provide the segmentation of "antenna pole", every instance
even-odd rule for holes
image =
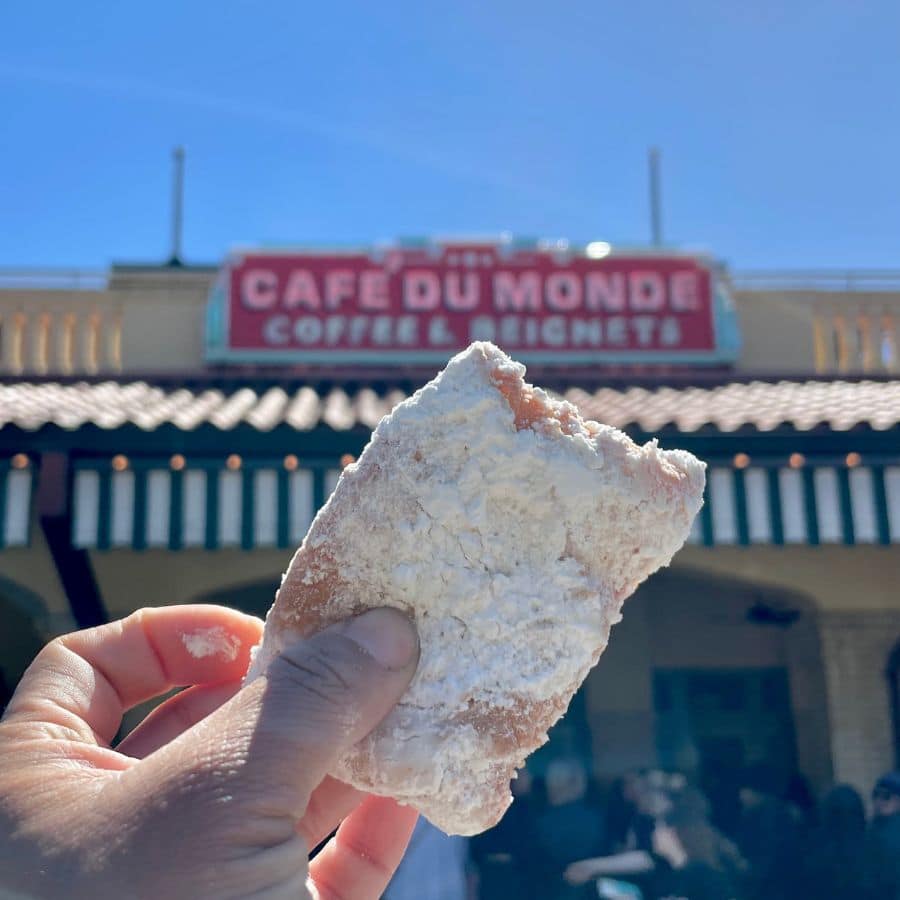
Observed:
[[[660,170],[660,150],[656,147],[650,147],[648,155],[651,232],[652,244],[657,247],[661,246],[663,242],[662,235]]]
[[[169,265],[176,266],[182,265],[183,198],[184,186],[184,165],[185,153],[183,147],[179,146],[173,150],[172,216],[172,236],[171,253]]]

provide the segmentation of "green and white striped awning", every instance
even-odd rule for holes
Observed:
[[[173,550],[188,548],[287,548],[300,544],[315,514],[334,487],[341,471],[332,464],[301,465],[290,471],[280,464],[257,462],[233,470],[216,463],[193,465],[175,471],[168,463],[139,463],[121,471],[111,470],[108,460],[100,464],[82,463],[76,469],[73,485],[73,542],[77,547],[105,550],[120,548],[167,548]]]
[[[173,469],[168,461],[139,461],[115,472],[108,459],[79,462],[73,480],[73,540],[76,546],[101,550],[161,548],[289,548],[298,544],[339,478],[340,467],[335,460],[305,462],[290,470],[279,461],[251,461],[230,470],[219,460]],[[900,544],[900,465],[804,464],[795,467],[710,464],[705,503],[690,537],[691,543],[709,546],[746,545]],[[16,481],[20,508],[24,491],[26,481]],[[15,534],[22,535],[21,513],[16,514]]]
[[[24,546],[28,545],[31,517],[32,495],[32,470],[28,461],[22,454],[12,460],[0,460],[0,548]]]
[[[806,544],[881,544],[900,543],[900,465],[803,465],[796,467],[759,467],[739,468],[713,465],[709,468],[704,506],[695,523],[689,542],[703,545]]]

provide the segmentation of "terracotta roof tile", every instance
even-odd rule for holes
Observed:
[[[309,387],[302,387],[292,397],[285,412],[284,422],[298,430],[308,430],[316,426],[319,420],[321,408],[321,399],[316,391]]]
[[[323,424],[340,432],[358,426],[370,429],[406,395],[397,389],[382,395],[367,387],[350,394],[337,386],[323,396],[307,385],[291,391],[276,386],[259,393],[249,386],[228,392],[217,389],[164,388],[141,382],[107,382],[95,383],[13,383],[0,386],[0,427],[11,424],[30,431],[49,424],[72,430],[90,424],[109,430],[128,424],[150,431],[168,422],[188,432],[206,423],[225,431],[244,423],[263,432],[284,424],[299,430],[309,430]],[[840,432],[864,423],[881,431],[900,424],[900,381],[880,382],[760,382],[732,383],[714,387],[600,389],[590,392],[574,387],[563,394],[587,417],[621,427],[635,426],[650,434],[671,427],[687,433],[709,426],[726,433],[749,425],[766,432],[787,423],[802,431],[823,425]]]

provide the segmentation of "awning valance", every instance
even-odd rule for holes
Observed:
[[[73,481],[73,543],[76,547],[101,549],[194,548],[212,549],[238,547],[245,549],[294,546],[300,543],[314,516],[336,484],[340,472],[333,464],[306,464],[292,468],[265,461],[233,468],[212,464],[172,469],[167,461],[147,462],[115,472],[107,461],[78,464]]]
[[[866,466],[799,464],[795,467],[761,467],[711,466],[708,471],[705,504],[695,523],[690,542],[706,545],[801,544],[881,544],[900,543],[900,465]]]
[[[29,461],[21,454],[17,459],[0,461],[0,548],[23,546],[28,545],[30,532],[32,501],[32,471]]]
[[[98,550],[164,548],[289,548],[297,545],[336,483],[341,469],[335,460],[307,461],[287,469],[281,461],[244,461],[230,469],[219,461],[173,469],[168,461],[144,461],[117,472],[107,459],[79,462],[73,481],[73,544]],[[690,539],[692,543],[710,546],[733,545],[900,544],[900,465],[821,465],[802,463],[795,467],[710,464],[705,502]]]

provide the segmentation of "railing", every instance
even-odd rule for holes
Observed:
[[[730,275],[732,286],[739,290],[829,291],[840,292],[863,292],[900,291],[900,269],[798,269],[794,270],[737,270]]]
[[[900,335],[896,313],[883,309],[873,308],[843,309],[819,304],[813,313],[812,327],[815,369],[817,373],[895,373],[900,371]]]
[[[814,368],[818,374],[866,373],[887,374],[900,372],[900,269],[832,270],[762,270],[733,272],[730,283],[738,291],[756,291],[784,295],[783,300],[791,305],[794,315],[808,316],[811,330]]]
[[[73,268],[19,267],[0,267],[0,289],[51,290],[105,290],[108,282],[108,273],[104,270],[93,270]]]
[[[121,346],[122,342],[122,313],[119,305],[104,298],[73,308],[59,302],[43,303],[39,300],[23,309],[23,304],[5,303],[0,296],[0,372],[12,374],[63,374],[112,372],[116,373],[122,370]]]

